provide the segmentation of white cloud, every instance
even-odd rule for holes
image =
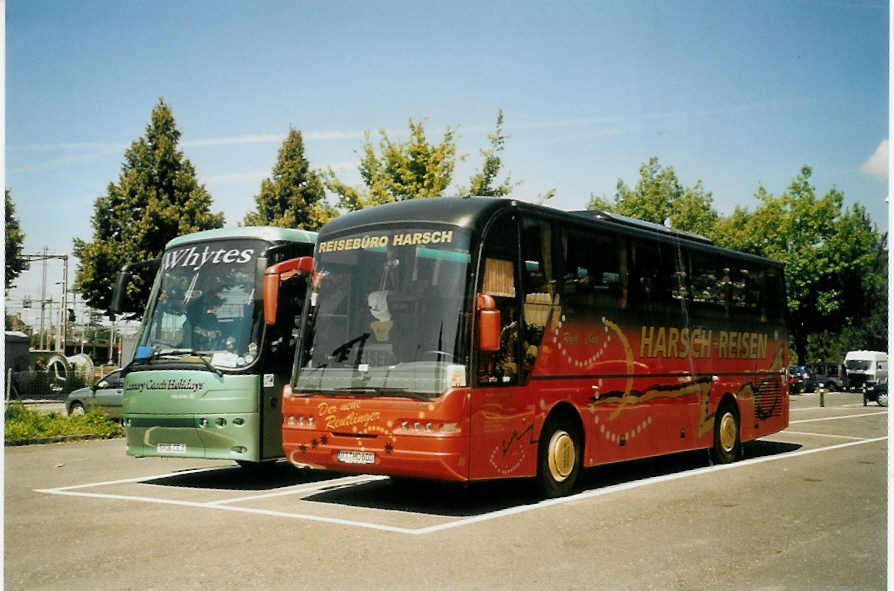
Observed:
[[[250,171],[229,173],[200,177],[200,182],[210,185],[222,185],[234,183],[242,183],[249,182],[259,184],[262,180],[271,176],[271,170],[266,171]],[[356,168],[360,165],[358,160],[353,159],[328,164],[324,164],[321,168],[325,170],[331,167],[334,171],[339,172],[349,171]]]
[[[254,171],[250,172],[232,173],[227,174],[215,175],[200,178],[200,182],[211,185],[219,185],[223,184],[247,182],[259,183],[265,178],[270,175],[270,171]]]
[[[882,180],[887,179],[889,175],[889,142],[886,138],[879,145],[872,155],[861,167],[861,171],[866,174],[870,175]]]
[[[221,146],[267,143],[282,143],[286,138],[286,134],[258,134],[232,137],[208,138],[182,141],[182,146],[187,147]],[[363,138],[363,133],[356,131],[310,131],[301,133],[306,141],[316,140],[321,141],[355,139]]]
[[[254,135],[233,137],[215,138],[200,139],[183,141],[182,144],[185,147],[213,146],[232,145],[282,142],[286,136],[282,134],[265,134],[263,135]]]
[[[359,160],[352,159],[333,163],[325,165],[322,167],[324,170],[330,168],[336,172],[340,172],[357,168],[359,165]]]
[[[309,132],[302,132],[302,135],[305,140],[331,140],[362,139],[365,133],[358,131],[311,131]]]

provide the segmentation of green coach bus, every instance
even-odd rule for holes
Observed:
[[[283,384],[288,382],[307,283],[297,274],[298,257],[312,255],[316,233],[271,227],[242,227],[198,232],[176,238],[167,244],[161,259],[151,262],[159,266],[145,311],[133,360],[124,369],[123,411],[128,455],[230,459],[247,468],[282,456],[280,398]],[[124,267],[116,284],[113,310],[120,311],[122,296],[138,264]],[[265,292],[269,310],[264,311]]]

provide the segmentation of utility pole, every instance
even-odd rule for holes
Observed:
[[[49,254],[46,246],[41,254],[24,254],[21,258],[28,261],[42,261],[42,267],[40,333],[40,348],[45,350],[49,345],[49,339],[44,330],[45,309],[48,301],[46,295],[47,271],[47,259],[61,259],[63,263],[62,293],[60,313],[61,317],[60,322],[57,328],[56,349],[64,354],[64,346],[67,324],[67,311],[66,304],[68,268],[68,254]]]
[[[67,338],[67,321],[68,317],[66,304],[67,300],[68,255],[62,255],[63,270],[62,281],[62,290],[60,312],[60,319],[57,342],[57,352],[61,352],[64,357],[66,352],[65,346]]]
[[[43,248],[42,264],[41,300],[40,331],[40,350],[46,350],[45,341],[44,318],[45,314],[46,300],[47,258],[47,246]]]

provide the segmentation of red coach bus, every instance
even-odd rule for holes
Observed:
[[[313,296],[308,298],[291,381],[283,395],[283,450],[293,465],[320,469],[459,481],[535,476],[544,496],[568,495],[583,467],[701,448],[711,449],[715,462],[731,462],[741,456],[742,443],[787,428],[789,417],[787,384],[788,348],[782,263],[716,247],[706,238],[595,210],[569,213],[504,199],[439,198],[407,201],[355,212],[333,220],[320,231],[313,262]]]

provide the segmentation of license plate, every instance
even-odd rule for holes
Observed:
[[[186,444],[182,443],[157,443],[157,453],[186,453],[187,449]]]
[[[337,452],[337,460],[340,462],[350,464],[373,464],[375,461],[375,456],[374,452],[345,450],[341,450]]]

